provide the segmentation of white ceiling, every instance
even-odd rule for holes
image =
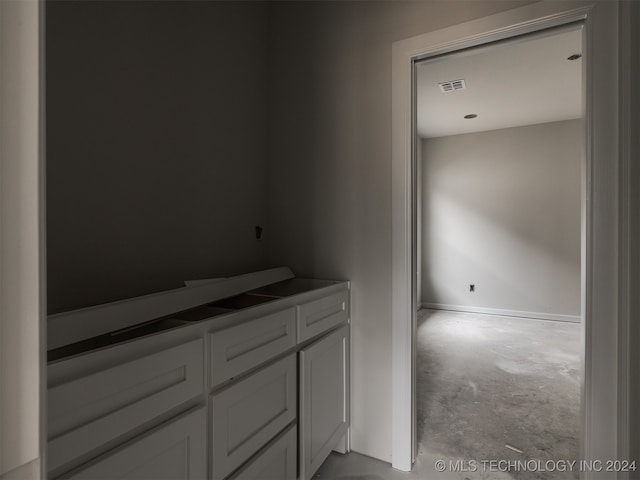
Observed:
[[[417,125],[418,135],[423,138],[437,137],[578,118],[582,116],[581,87],[582,59],[572,61],[566,60],[570,55],[582,52],[581,30],[575,30],[542,37],[510,42],[481,50],[462,53],[420,63],[417,67]],[[438,85],[442,81],[465,79],[466,89],[442,93]],[[464,119],[464,114],[478,114],[476,119]]]

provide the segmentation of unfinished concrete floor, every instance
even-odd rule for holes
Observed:
[[[552,480],[580,478],[577,466],[571,472],[569,462],[578,460],[579,451],[580,369],[581,332],[578,324],[444,311],[420,310],[418,318],[417,387],[419,452],[413,472],[409,474],[394,471],[389,464],[354,453],[347,455],[332,454],[314,477],[318,479],[349,480],[441,479]],[[436,472],[435,460],[445,460],[445,472]],[[550,471],[565,467],[567,471]]]

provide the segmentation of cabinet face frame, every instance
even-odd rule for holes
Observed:
[[[300,480],[310,480],[332,450],[339,448],[338,442],[347,435],[350,421],[349,403],[350,368],[349,357],[349,325],[344,325],[299,352],[299,403],[300,407],[299,424],[299,468]],[[328,424],[336,426],[328,435],[318,436],[319,426]],[[326,406],[338,403],[341,410],[335,418],[336,411],[317,411]],[[336,372],[335,363],[339,364],[340,372]],[[325,418],[316,418],[316,415],[326,414]]]

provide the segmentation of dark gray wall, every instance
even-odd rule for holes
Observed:
[[[265,268],[264,242],[255,240],[254,225],[266,225],[265,137],[268,7],[262,2],[140,1],[53,1],[46,4],[46,32],[48,296],[49,312],[57,312],[178,287],[184,279],[240,273]]]

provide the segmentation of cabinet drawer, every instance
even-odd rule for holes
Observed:
[[[91,451],[190,399],[203,391],[203,342],[201,338],[168,349],[133,360],[117,364],[59,385],[51,386],[48,390],[48,426],[49,430],[48,457],[49,470],[53,471],[66,463]],[[82,362],[84,357],[78,357],[68,362]]]
[[[213,479],[219,480],[224,478],[258,451],[296,418],[296,356],[293,354],[261,370],[223,391],[211,396],[212,443],[211,447]]]
[[[142,480],[162,479],[181,480],[200,480],[206,478],[207,455],[206,440],[206,409],[202,407],[195,411],[163,425],[108,454],[60,478],[71,479],[114,480],[119,479]]]
[[[292,347],[296,345],[295,324],[295,308],[291,308],[249,321],[236,326],[209,334],[210,353],[211,363],[210,386],[213,387],[242,373],[256,367]]]
[[[296,425],[293,425],[276,440],[238,472],[229,479],[231,480],[296,480],[297,456],[297,430]]]
[[[348,291],[341,291],[326,297],[310,302],[298,306],[298,343],[303,342],[323,332],[348,320]]]

